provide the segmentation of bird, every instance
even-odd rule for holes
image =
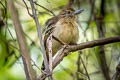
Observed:
[[[51,32],[53,36],[64,43],[68,45],[75,44],[76,44],[79,38],[79,31],[77,21],[77,15],[73,12],[75,12],[75,10],[69,6],[68,6],[64,8],[63,8],[58,15],[51,18],[47,20],[45,24],[46,27],[45,30],[46,28],[45,33],[44,40],[44,44],[46,51],[47,58],[49,61],[48,56],[49,55],[48,51],[47,38],[50,36]],[[54,56],[59,50],[63,46],[60,42],[53,38],[52,41],[52,56]]]

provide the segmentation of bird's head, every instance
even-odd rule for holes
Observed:
[[[65,18],[74,19],[76,16],[74,13],[75,10],[71,8],[64,8],[64,9],[60,11],[59,16],[61,18]]]
[[[66,8],[63,8],[60,12],[58,16],[60,17],[58,18],[63,18],[72,19],[76,19],[76,15],[77,15],[84,11],[84,9],[80,8],[82,9],[74,10],[73,8],[69,7],[64,7]]]

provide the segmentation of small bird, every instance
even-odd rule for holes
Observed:
[[[48,57],[47,43],[47,39],[52,32],[52,35],[58,39],[66,44],[70,45],[71,44],[76,44],[79,38],[79,34],[78,25],[76,21],[77,17],[78,16],[74,13],[75,11],[74,9],[68,6],[68,7],[63,8],[58,15],[49,19],[48,20],[46,23],[46,29],[44,39],[44,43],[47,55],[47,59]],[[53,38],[52,41],[52,55],[54,56],[59,50],[63,45],[58,41]]]

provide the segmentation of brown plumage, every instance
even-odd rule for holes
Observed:
[[[46,41],[50,33],[54,34],[52,35],[54,36],[63,42],[67,44],[74,44],[78,41],[79,35],[78,26],[76,22],[76,15],[74,13],[74,9],[73,9],[69,7],[66,7],[60,11],[59,15],[51,18],[46,22],[46,30],[44,38],[44,44],[46,49],[47,55],[48,58],[48,53]],[[57,52],[62,46],[60,43],[53,38],[52,43],[52,49],[53,57]]]

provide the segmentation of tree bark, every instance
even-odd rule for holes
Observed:
[[[31,59],[29,54],[29,50],[28,50],[25,38],[23,34],[23,31],[18,18],[17,15],[16,10],[14,5],[13,0],[7,0],[7,6],[10,12],[11,16],[14,26],[16,33],[17,38],[20,49],[20,51],[21,53],[24,66],[24,70],[26,75],[26,79],[29,80],[36,80],[36,74],[33,68],[32,69]]]

